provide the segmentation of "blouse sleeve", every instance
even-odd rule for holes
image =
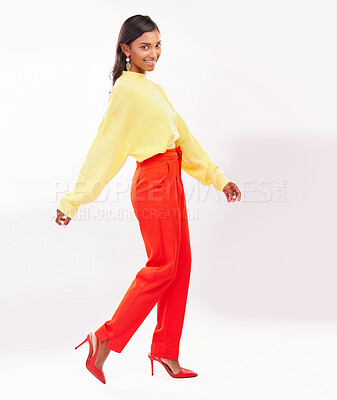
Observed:
[[[178,112],[173,107],[169,101],[163,89],[158,85],[162,93],[166,100],[170,105],[174,112],[175,120],[180,137],[177,139],[176,144],[181,147],[182,153],[182,168],[184,171],[204,185],[208,185],[212,184],[216,190],[222,191],[225,186],[231,181],[226,178],[218,165],[211,161],[207,151],[203,149],[203,148],[198,141],[190,132],[186,124]]]
[[[89,150],[79,174],[75,187],[69,192],[64,194],[61,198],[58,207],[66,216],[73,218],[77,211],[80,205],[91,203],[97,199],[103,189],[119,171],[127,160],[129,154],[129,150],[123,128],[123,124],[108,113],[110,105],[99,126],[97,134]]]
[[[203,148],[195,137],[190,133],[186,124],[180,115],[175,111],[175,116],[177,123],[177,128],[180,136],[176,142],[177,145],[181,147],[182,153],[182,166],[183,170],[204,185],[208,185],[212,184],[216,190],[222,191],[225,186],[231,181],[225,177],[220,167],[210,160],[208,153]]]

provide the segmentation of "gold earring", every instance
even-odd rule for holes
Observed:
[[[128,57],[127,56],[126,61],[127,61],[126,66],[127,71],[129,71],[131,67],[131,65],[129,61],[130,61],[130,58]]]

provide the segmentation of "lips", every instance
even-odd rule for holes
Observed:
[[[148,65],[152,65],[156,64],[156,60],[144,60]]]

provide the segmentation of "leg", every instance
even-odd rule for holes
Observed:
[[[175,178],[164,180],[170,188],[170,198],[166,201],[152,200],[155,196],[147,196],[151,201],[132,201],[138,219],[148,258],[146,265],[137,274],[110,321],[106,321],[95,333],[100,343],[108,340],[106,348],[120,353],[146,317],[176,277],[177,271],[177,255],[180,247],[181,233],[181,222],[178,215],[167,218],[163,218],[160,213],[170,207],[178,208],[176,203],[180,200],[178,194],[173,192],[177,189]],[[142,180],[137,192],[144,191],[146,180]],[[164,190],[161,186],[160,193]]]
[[[151,350],[151,354],[161,358],[172,360],[178,360],[179,352],[179,345],[182,332],[186,305],[190,277],[191,265],[191,254],[189,230],[184,192],[182,182],[180,181],[181,190],[180,195],[180,213],[181,238],[178,258],[177,275],[163,295],[160,298],[157,305],[157,325],[153,335]]]
[[[101,369],[102,369],[104,363],[110,352],[110,350],[106,348],[106,344],[108,343],[108,340],[101,342],[98,341],[98,347],[99,345],[98,353],[97,355],[95,364],[96,368]]]

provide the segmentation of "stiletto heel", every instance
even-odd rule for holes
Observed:
[[[86,362],[86,366],[89,371],[98,379],[103,383],[105,384],[106,382],[104,374],[102,369],[100,369],[96,368],[95,363],[97,357],[99,345],[99,341],[93,333],[89,333],[84,341],[74,348],[76,349],[82,345],[87,341],[88,341],[89,345],[89,353]],[[93,342],[93,338],[94,336],[97,340],[95,353],[93,350],[94,347]]]
[[[153,360],[149,355],[151,362],[151,371],[152,375],[154,375],[153,368]]]
[[[76,349],[82,345],[87,341],[88,341],[88,336],[82,343],[75,347],[75,349]]]
[[[194,377],[199,375],[195,372],[191,370],[184,368],[182,368],[180,372],[176,374],[174,374],[170,367],[159,358],[149,353],[148,352],[148,356],[151,361],[151,367],[152,375],[154,375],[153,372],[153,361],[155,360],[161,363],[165,368],[169,375],[175,378],[181,378]]]

